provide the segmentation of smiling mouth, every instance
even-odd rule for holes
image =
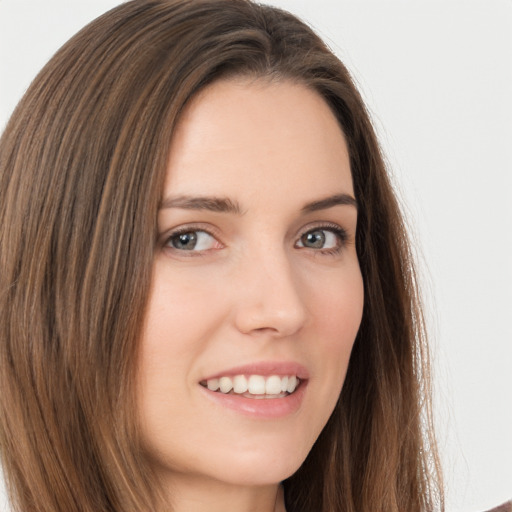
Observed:
[[[211,391],[224,394],[237,395],[247,398],[258,399],[264,399],[283,398],[295,392],[301,382],[299,378],[295,375],[284,376],[272,375],[267,377],[259,375],[252,375],[248,377],[244,375],[237,375],[233,377],[224,376],[200,382],[201,385]]]

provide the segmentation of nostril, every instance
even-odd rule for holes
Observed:
[[[289,336],[299,331],[304,323],[304,316],[302,312],[294,313],[286,312],[264,308],[250,312],[241,308],[237,313],[237,317],[236,322],[238,330],[245,334],[251,334],[277,336]]]

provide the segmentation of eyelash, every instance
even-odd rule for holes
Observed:
[[[294,246],[299,249],[310,249],[316,254],[326,255],[326,256],[339,254],[345,246],[348,239],[348,235],[347,231],[336,224],[328,223],[324,223],[312,227],[310,226],[299,235],[297,241]],[[210,228],[206,228],[202,226],[193,225],[191,226],[184,226],[175,230],[169,235],[165,239],[163,243],[164,248],[174,252],[177,252],[186,257],[200,257],[212,249],[198,250],[193,250],[179,249],[172,246],[172,240],[182,235],[192,233],[205,233],[210,236],[222,245],[218,240],[218,236]],[[320,248],[316,249],[304,246],[297,246],[304,236],[319,231],[324,231],[332,233],[336,236],[338,242],[336,246],[332,248],[324,249]]]

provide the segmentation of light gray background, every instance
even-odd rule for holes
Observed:
[[[273,4],[286,8],[310,22],[352,71],[367,101],[403,201],[417,245],[424,285],[427,313],[435,355],[436,413],[447,487],[447,511],[479,512],[512,497],[512,256],[512,0],[402,0],[275,0]],[[0,0],[0,124],[1,128],[30,81],[58,47],[88,21],[121,2],[114,0]]]

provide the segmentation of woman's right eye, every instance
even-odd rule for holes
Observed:
[[[203,230],[188,230],[176,233],[172,235],[167,239],[166,246],[176,250],[182,251],[199,252],[222,247],[220,243],[209,233]]]

